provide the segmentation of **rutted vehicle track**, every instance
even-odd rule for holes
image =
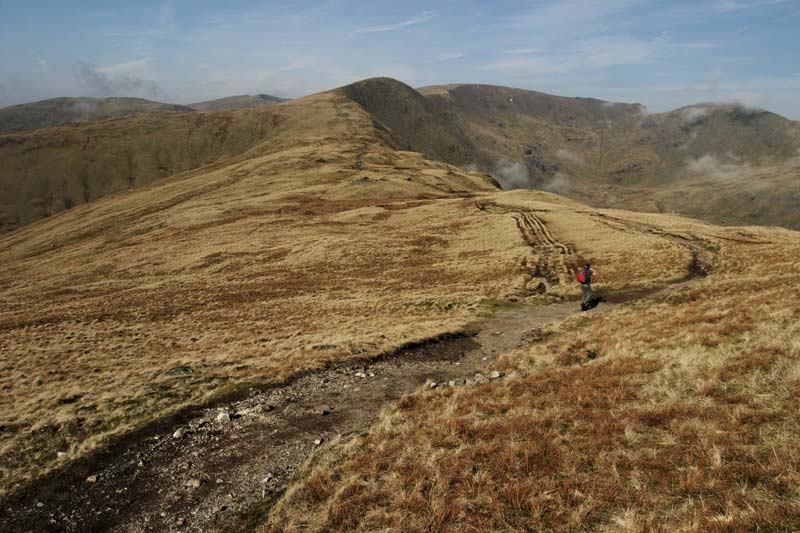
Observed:
[[[111,446],[29,485],[0,504],[0,531],[239,531],[257,522],[282,492],[297,469],[319,445],[369,429],[386,405],[421,386],[467,386],[492,379],[484,369],[499,355],[520,345],[541,341],[541,327],[578,312],[575,302],[564,302],[541,306],[511,306],[467,329],[463,334],[448,336],[371,359],[343,362],[274,386],[243,388],[238,394],[210,405],[195,407],[116,440]],[[530,211],[491,206],[511,213],[522,235],[539,259],[540,273],[554,283],[571,280],[575,256],[570,247],[555,240],[544,223]],[[697,262],[710,268],[714,252],[696,242],[672,235],[686,246],[696,246]],[[705,273],[700,269],[687,272],[687,279],[693,279]],[[605,304],[588,313],[600,313],[616,304]],[[625,296],[625,300],[655,294],[651,292]],[[630,227],[638,231],[659,231],[653,227]]]
[[[572,278],[575,271],[573,252],[568,245],[559,242],[554,239],[543,222],[530,211],[520,210],[514,217],[521,233],[528,244],[536,251],[538,261],[532,276],[545,278],[551,283],[566,283]]]
[[[692,260],[687,271],[687,280],[697,277],[704,277],[712,272],[718,247],[709,242],[689,234],[667,232],[653,225],[627,220],[602,213],[596,215],[600,221],[607,224],[611,221],[634,231],[655,235],[673,242],[681,246],[689,249],[692,255]]]

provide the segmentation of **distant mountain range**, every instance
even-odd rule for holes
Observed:
[[[231,109],[252,108],[267,105],[274,105],[290,100],[265,94],[258,94],[256,95],[241,95],[233,96],[207,101],[195,103],[188,106],[197,111],[213,111]]]
[[[288,100],[265,94],[234,96],[187,105],[170,104],[139,98],[116,97],[102,98],[78,97],[63,97],[12,106],[0,109],[0,134],[18,133],[51,126],[73,123],[80,123],[107,117],[120,117],[135,113],[156,112],[178,112],[213,111],[231,109],[251,108],[266,105],[274,105]]]
[[[756,224],[779,225],[800,228],[800,124],[768,111],[735,105],[701,104],[654,115],[638,104],[614,103],[596,99],[560,97],[532,91],[487,85],[464,84],[427,87],[417,90],[387,79],[380,78],[362,81],[342,89],[375,116],[396,146],[416,151],[459,166],[489,172],[505,188],[535,188],[557,193],[597,206],[659,212],[675,212],[723,224]]]
[[[62,124],[84,122],[100,118],[125,116],[132,113],[149,112],[193,112],[192,108],[180,105],[157,102],[139,98],[115,97],[108,98],[70,97],[61,97],[31,103],[12,106],[0,109],[0,134],[17,133]]]
[[[420,152],[428,157],[491,175],[504,188],[532,188],[554,192],[596,206],[659,212],[675,212],[718,223],[778,225],[800,230],[800,124],[773,113],[734,105],[702,104],[651,115],[642,105],[615,103],[595,99],[560,97],[532,91],[487,85],[446,85],[414,89],[393,79],[374,78],[329,91],[338,97],[323,100],[329,106],[340,100],[355,103],[371,117],[369,131],[353,130],[352,135],[366,135],[396,149]],[[286,106],[268,105],[278,99],[259,95],[234,97],[194,105],[199,109],[246,106],[250,109],[198,113],[188,106],[158,105],[153,112],[74,125],[49,127],[19,135],[0,136],[0,228],[10,229],[123,189],[138,187],[161,178],[241,156],[266,142],[290,145],[309,135],[292,117],[319,111],[320,101],[309,97],[293,101],[290,111],[278,112]],[[348,121],[347,113],[333,113],[336,121]]]

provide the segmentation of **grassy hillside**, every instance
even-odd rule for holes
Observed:
[[[371,118],[352,102],[334,92],[279,106],[283,135],[254,146],[245,156],[219,165],[188,172],[63,212],[0,238],[2,359],[0,413],[0,485],[3,491],[56,465],[58,450],[76,458],[116,434],[249,381],[275,381],[334,360],[368,355],[416,340],[458,329],[473,316],[482,297],[500,297],[519,290],[518,250],[524,248],[509,217],[485,218],[468,197],[478,192],[496,190],[486,177],[423,159],[419,154],[392,151],[373,134]],[[170,378],[169,369],[190,366],[189,377]],[[479,264],[463,264],[463,257],[488,257]]]
[[[157,102],[139,98],[117,97],[103,98],[75,97],[63,97],[12,106],[0,109],[0,134],[17,133],[61,124],[78,123],[105,117],[119,117],[142,112],[192,112],[192,107]]]
[[[576,316],[553,325],[535,340],[502,356],[495,366],[506,377],[487,383],[419,391],[398,401],[366,435],[336,443],[314,456],[270,515],[265,531],[572,531],[786,531],[800,528],[800,457],[795,436],[800,428],[797,406],[800,393],[800,329],[795,318],[800,311],[800,270],[795,259],[800,249],[800,233],[756,228],[717,228],[667,216],[559,210],[543,216],[556,237],[583,237],[575,245],[617,244],[603,237],[601,227],[655,232],[699,239],[716,254],[714,272],[705,279],[601,315]],[[642,262],[640,269],[661,261]]]
[[[770,224],[800,229],[800,218],[794,208],[800,188],[800,128],[797,123],[769,112],[732,105],[702,104],[659,114],[648,114],[642,106],[607,102],[591,99],[558,97],[536,92],[485,85],[450,85],[419,89],[441,114],[457,125],[472,145],[479,147],[473,157],[474,167],[490,172],[507,188],[536,188],[557,192],[594,205],[660,212],[676,212],[722,224]]]
[[[538,302],[540,283],[548,287],[548,299],[570,294],[570,257],[532,250],[519,228],[521,212],[586,208],[546,193],[506,193],[498,196],[490,178],[388,147],[372,116],[337,90],[272,108],[281,112],[281,134],[226,162],[187,172],[84,205],[27,226],[0,239],[3,350],[2,451],[2,485],[5,489],[55,466],[57,450],[79,456],[114,435],[243,382],[277,380],[342,358],[368,357],[410,342],[461,329],[481,312],[485,299],[528,298]],[[617,245],[584,250],[609,263],[606,274],[609,286],[627,290],[658,285],[683,276],[690,261],[685,249],[657,236],[641,235],[629,241],[624,230],[609,229]],[[610,261],[615,256],[659,258],[659,268],[636,273],[629,263]],[[169,370],[184,365],[193,369],[187,378],[170,379]]]
[[[152,137],[153,154],[192,154],[194,168],[57,213],[0,237],[0,493],[6,494],[103,446],[112,438],[181,409],[259,383],[274,383],[333,363],[375,357],[414,343],[465,330],[501,305],[536,306],[576,299],[575,266],[590,260],[597,270],[596,288],[612,301],[635,299],[602,313],[575,314],[499,357],[494,367],[505,377],[479,384],[419,390],[392,405],[368,433],[343,438],[318,450],[274,507],[266,508],[265,530],[526,530],[553,529],[662,530],[798,529],[800,512],[797,398],[800,394],[798,300],[800,233],[775,228],[717,227],[675,216],[598,209],[544,191],[500,191],[486,173],[470,172],[401,148],[405,137],[424,125],[412,115],[427,112],[432,127],[455,140],[465,134],[403,85],[391,85],[399,111],[382,115],[367,111],[382,98],[360,84],[275,106],[216,113],[119,119],[132,132],[117,143]],[[53,129],[52,153],[76,143],[88,126]],[[215,139],[196,151],[177,142],[189,124]],[[424,149],[441,150],[431,128],[418,137]],[[98,144],[112,121],[95,122]],[[46,139],[39,133],[21,137],[20,145]],[[202,162],[210,147],[220,150],[220,159]],[[117,146],[110,141],[93,152],[99,155]]]
[[[241,95],[226,97],[218,99],[189,104],[188,107],[198,111],[214,111],[232,109],[238,109],[259,107],[265,105],[275,105],[289,100],[288,99],[276,97],[266,94],[258,94],[256,95]]]
[[[298,114],[293,110],[273,110],[263,107],[251,110],[236,110],[212,114],[184,113],[141,114],[125,118],[100,120],[85,124],[48,128],[25,134],[0,136],[0,189],[3,193],[0,209],[0,229],[11,229],[97,199],[112,193],[141,186],[174,174],[208,165],[240,155],[258,144],[271,143],[263,149],[281,146],[281,139],[301,141],[305,134],[292,118]]]

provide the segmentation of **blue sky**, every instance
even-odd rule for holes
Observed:
[[[414,86],[463,82],[505,85],[570,96],[589,96],[608,100],[642,103],[655,112],[700,102],[736,101],[800,120],[800,0],[710,0],[705,2],[640,0],[507,1],[379,2],[287,0],[279,2],[180,0],[126,2],[0,1],[0,107],[58,96],[96,96],[129,95],[183,103],[237,94],[261,92],[295,98],[373,76],[391,76]]]

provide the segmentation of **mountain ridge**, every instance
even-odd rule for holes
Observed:
[[[505,188],[532,188],[558,193],[595,206],[682,214],[724,224],[764,224],[800,228],[800,217],[794,207],[800,195],[800,125],[779,115],[734,105],[700,104],[649,115],[641,104],[612,103],[590,98],[572,98],[492,85],[456,84],[415,89],[392,78],[371,78],[318,94],[338,92],[372,116],[371,132],[394,148],[419,152],[431,158],[490,174]],[[221,157],[237,156],[269,136],[287,103],[211,113],[148,114],[38,130],[17,136],[0,136],[0,157],[8,163],[0,171],[0,184],[6,192],[6,200],[0,208],[0,226],[7,230],[97,197],[211,163]],[[331,121],[347,121],[347,114],[336,114]]]
[[[0,108],[0,134],[20,133],[46,127],[72,123],[80,123],[106,117],[119,117],[134,113],[149,112],[193,112],[192,108],[183,105],[166,103],[132,97],[109,97],[105,98],[85,97],[58,97],[40,101]]]
[[[268,94],[261,93],[253,95],[246,94],[244,95],[236,95],[189,104],[186,106],[199,111],[213,111],[231,109],[237,109],[257,107],[264,105],[275,105],[291,100],[287,98],[276,97]]]

